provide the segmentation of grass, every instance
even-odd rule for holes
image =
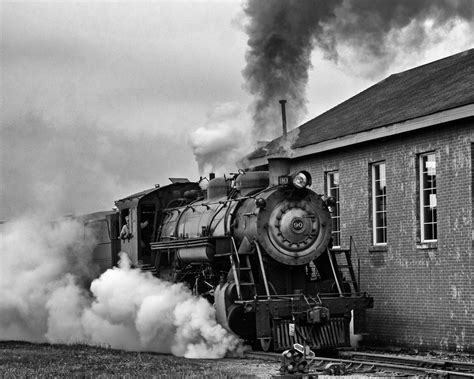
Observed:
[[[180,378],[252,378],[257,376],[243,374],[231,364],[223,364],[226,360],[217,361],[211,360],[194,360],[154,353],[127,352],[103,347],[94,347],[81,344],[66,345],[35,344],[23,342],[0,342],[0,377],[4,378],[23,377],[97,377],[101,378],[116,377],[126,378],[131,377]]]

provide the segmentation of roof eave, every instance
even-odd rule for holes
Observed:
[[[444,123],[474,116],[474,104],[471,103],[463,106],[446,110],[432,114],[380,127],[365,131],[344,136],[293,149],[289,154],[289,158],[298,158],[314,154],[328,151],[361,143],[409,132]],[[267,159],[272,157],[272,154],[254,159],[249,159],[248,161],[250,168],[267,164]]]

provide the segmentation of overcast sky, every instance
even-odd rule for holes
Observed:
[[[156,183],[167,184],[169,177],[199,178],[200,173],[192,150],[206,149],[196,145],[212,141],[225,144],[229,136],[249,147],[247,126],[251,121],[247,109],[253,98],[245,89],[242,71],[246,65],[247,37],[244,28],[246,19],[240,2],[223,1],[207,2],[83,2],[59,1],[53,2],[1,1],[1,8],[1,191],[0,220],[7,220],[33,209],[55,213],[81,213],[112,208],[114,200],[150,187]],[[473,47],[472,27],[463,22],[453,23],[448,30],[439,30],[434,39],[420,51],[398,51],[389,62],[351,60],[355,52],[349,45],[341,48],[339,62],[325,59],[324,54],[314,49],[307,91],[307,114],[297,116],[303,122],[334,106],[389,75]]]

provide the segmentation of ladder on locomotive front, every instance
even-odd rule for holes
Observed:
[[[329,259],[335,275],[336,284],[341,295],[345,292],[343,287],[343,283],[348,283],[351,287],[351,292],[358,293],[360,292],[359,284],[357,279],[355,273],[352,263],[352,253],[353,239],[351,235],[350,237],[349,248],[328,249]],[[341,264],[338,261],[337,256],[342,254],[346,261]],[[351,279],[347,279],[346,275],[350,278]]]
[[[257,295],[257,290],[252,269],[250,258],[250,251],[246,251],[243,253],[239,253],[233,237],[231,237],[232,242],[231,249],[232,250],[229,255],[230,262],[233,275],[236,286],[237,295],[239,300],[243,300],[243,295],[242,291],[243,287],[248,287],[251,291],[250,297],[252,298]]]

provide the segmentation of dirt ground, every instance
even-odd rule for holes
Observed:
[[[277,362],[255,359],[228,358],[216,360],[196,359],[189,359],[154,353],[137,353],[83,345],[64,345],[34,344],[22,342],[0,342],[0,377],[69,377],[73,376],[90,377],[125,377],[190,378],[270,378],[278,373],[279,366]]]

